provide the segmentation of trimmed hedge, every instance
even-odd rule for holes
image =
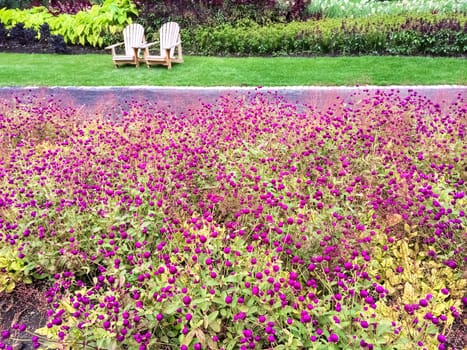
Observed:
[[[425,14],[427,15],[401,16],[379,16],[356,19],[331,19],[311,20],[304,22],[279,23],[263,26],[247,20],[234,25],[228,24],[215,27],[201,27],[183,30],[182,37],[185,51],[195,54],[206,55],[311,55],[414,55],[461,56],[467,52],[467,16],[463,14],[453,14],[445,15]]]

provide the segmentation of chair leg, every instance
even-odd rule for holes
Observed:
[[[170,49],[166,49],[166,55],[165,59],[168,69],[171,69],[172,68],[171,64],[170,51],[171,51]]]
[[[180,63],[183,62],[183,58],[182,49],[181,45],[178,45],[178,54],[177,56],[178,60]]]
[[[140,50],[138,48],[134,48],[134,63],[137,68],[139,68],[139,58]]]

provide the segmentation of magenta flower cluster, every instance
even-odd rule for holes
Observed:
[[[388,274],[375,270],[402,240],[422,254],[427,265],[436,264],[457,273],[464,268],[462,240],[467,224],[465,216],[466,104],[461,97],[452,105],[438,105],[412,91],[406,97],[396,91],[363,93],[351,103],[339,103],[324,111],[289,103],[278,95],[259,92],[246,96],[225,96],[215,104],[181,114],[167,113],[148,101],[130,101],[111,115],[101,115],[61,106],[52,100],[15,101],[12,109],[0,113],[0,248],[14,249],[22,266],[34,266],[23,274],[48,280],[46,334],[31,340],[35,347],[46,347],[49,341],[80,344],[80,348],[128,348],[151,349],[172,346],[182,349],[264,349],[284,345],[294,348],[328,347],[373,349],[379,337],[388,336],[395,342],[403,336],[423,350],[428,342],[447,349],[448,343],[442,327],[460,316],[459,300],[453,300],[449,313],[437,312],[434,302],[455,297],[451,284],[432,285],[433,293],[399,305],[404,283],[394,285]],[[406,331],[398,317],[383,319],[381,308],[389,305],[409,319],[421,339]],[[393,280],[407,273],[406,256],[400,256],[391,269]],[[25,325],[1,332],[0,349],[6,348],[12,333],[23,334]],[[434,326],[438,334],[428,333]]]

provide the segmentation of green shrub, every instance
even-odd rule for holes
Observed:
[[[232,24],[247,19],[263,25],[269,23],[286,22],[292,20],[304,19],[307,14],[307,8],[311,0],[297,0],[293,1],[277,0],[186,0],[157,1],[145,0],[134,0],[141,15],[140,21],[147,27],[157,28],[164,22],[168,20],[173,20],[180,23],[184,27],[194,27],[200,25],[216,25],[228,23]]]
[[[467,16],[462,14],[440,15],[427,14],[410,17],[402,16],[377,16],[366,18],[350,19],[333,19],[311,20],[305,22],[277,23],[265,26],[261,26],[251,21],[245,21],[240,24],[226,24],[215,27],[201,27],[182,31],[182,39],[186,51],[197,54],[210,55],[364,55],[371,54],[423,55],[460,56],[466,51],[467,34],[465,25]]]
[[[377,54],[412,55],[459,56],[466,52],[467,30],[465,13],[439,14],[425,13],[427,14],[389,15],[381,15],[358,18],[328,18],[319,20],[293,21],[286,23],[273,23],[260,25],[256,19],[249,18],[228,20],[219,25],[190,26],[182,23],[182,39],[185,52],[192,54],[207,55],[369,55]],[[66,43],[100,47],[117,41],[125,25],[132,22],[132,16],[138,15],[137,6],[130,0],[106,1],[101,5],[94,5],[91,9],[79,12],[75,15],[65,13],[55,17],[44,7],[37,7],[27,10],[12,10],[0,9],[0,20],[8,29],[19,23],[24,23],[25,27],[37,30],[45,23],[49,24],[51,33],[55,35],[62,35]],[[158,36],[159,22],[174,18],[162,17],[151,22],[146,14],[137,21],[144,24],[148,40]]]
[[[63,14],[55,16],[50,13],[47,8],[40,6],[26,10],[10,9],[0,9],[0,21],[4,23],[7,28],[12,27],[18,23],[24,23],[27,28],[39,29],[41,25],[45,23],[49,24],[51,33],[57,35],[62,35],[67,44],[90,45],[96,47],[101,47],[109,42],[113,41],[113,35],[120,34],[125,25],[132,22],[132,16],[136,16],[138,13],[135,6],[131,0],[120,0],[116,1],[106,0],[101,6],[95,5],[89,10],[79,12],[75,15],[67,14]]]

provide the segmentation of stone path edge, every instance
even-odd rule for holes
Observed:
[[[32,86],[20,87],[0,87],[0,98],[43,96],[51,96],[68,102],[76,106],[104,109],[120,104],[124,104],[131,100],[145,99],[156,103],[161,110],[180,113],[201,107],[203,103],[214,103],[222,96],[230,95],[235,96],[249,95],[258,92],[277,95],[283,97],[286,101],[300,105],[309,105],[324,109],[333,105],[340,99],[346,102],[354,102],[360,94],[381,92],[399,94],[403,97],[413,93],[425,97],[435,103],[450,104],[460,100],[463,104],[467,97],[467,85],[447,85],[411,86],[401,85],[381,86],[363,85],[361,86],[297,86],[255,87],[233,87],[221,86],[211,87],[135,86],[122,87],[112,86],[85,87],[63,86],[41,87]]]

